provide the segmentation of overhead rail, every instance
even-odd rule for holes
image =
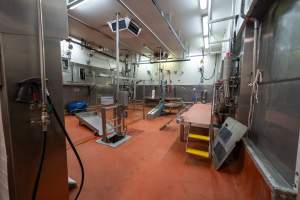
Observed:
[[[163,47],[173,55],[176,57],[176,54],[166,45],[152,29],[137,15],[130,7],[121,0],[117,0],[120,4],[122,6],[131,14],[141,22],[139,23],[142,23],[144,27],[146,27],[152,34],[162,45]]]
[[[103,32],[89,24],[80,19],[79,19],[72,15],[68,13],[68,17],[83,25],[88,28],[99,33],[103,36],[104,36],[109,39],[113,41],[116,41],[114,40],[116,39],[111,36]],[[120,41],[120,44],[124,46],[134,52],[138,54],[140,54],[144,56],[145,57],[149,58],[150,57],[146,55],[136,51],[132,48],[126,44]],[[115,60],[115,57],[114,58]]]
[[[239,15],[233,15],[231,16],[225,17],[211,20],[210,19],[209,24],[213,24],[214,23],[226,21],[234,19]]]
[[[209,44],[215,45],[216,44],[221,44],[225,42],[230,42],[230,41],[228,38],[227,40],[223,40],[211,42]]]
[[[231,44],[231,42],[233,38],[234,31],[235,25],[235,19],[240,15],[235,14],[236,10],[235,9],[236,4],[236,0],[232,0],[232,7],[231,14],[230,16],[214,19],[212,19],[212,4],[211,0],[209,0],[209,7],[208,14],[209,18],[208,25],[208,40],[209,44],[211,44],[217,44],[221,43],[228,42]],[[211,42],[211,34],[212,36],[211,29],[211,25],[215,23],[219,23],[227,21],[228,21],[231,20],[230,30],[230,34],[229,39],[220,40],[220,41]],[[211,49],[210,45],[209,46],[209,53],[211,53]]]
[[[166,13],[160,8],[159,4],[159,0],[152,0],[153,3],[166,23],[168,24],[168,26],[178,42],[181,46],[185,53],[186,49],[186,48],[182,41],[180,37],[173,27],[170,21],[172,21],[165,15]]]
[[[65,40],[68,42],[70,42],[76,44],[89,50],[95,51],[95,52],[110,58],[115,59],[117,58],[111,55],[98,50],[92,47],[87,45],[80,42],[78,42],[70,38],[69,38]],[[125,60],[120,60],[121,62],[125,63]]]
[[[151,64],[160,63],[164,63],[179,62],[183,62],[190,61],[190,59],[173,59],[171,60],[162,60],[152,61],[144,62],[132,63],[135,64]]]

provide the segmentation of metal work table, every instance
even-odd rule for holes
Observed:
[[[212,114],[211,116],[211,104],[205,104],[197,103],[190,107],[186,112],[182,113],[179,117],[178,123],[180,124],[180,135],[181,141],[184,141],[185,139],[185,126],[187,125],[191,125],[196,127],[205,128],[207,129],[210,128]]]
[[[102,122],[101,113],[97,113],[97,112],[92,111],[90,112],[81,112],[76,114],[76,116],[79,120],[79,123],[84,125],[86,126],[94,132],[94,133],[100,135],[98,136],[102,136],[103,132],[102,127]],[[111,129],[114,127],[110,124],[108,123],[106,124],[107,128],[107,129]]]

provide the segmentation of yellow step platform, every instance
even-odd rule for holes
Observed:
[[[187,148],[186,151],[187,153],[202,157],[207,158],[209,158],[209,153],[208,152],[195,149],[191,148]]]
[[[188,136],[189,138],[196,139],[204,141],[209,141],[210,137],[209,139],[209,136],[200,135],[196,134],[189,133]]]

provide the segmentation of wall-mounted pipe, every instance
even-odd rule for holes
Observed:
[[[257,52],[258,40],[259,22],[258,20],[254,18],[250,18],[246,16],[244,12],[245,0],[242,0],[241,3],[240,16],[247,21],[252,21],[254,24],[254,35],[253,52],[252,69],[252,83],[255,79],[256,74],[257,56]]]
[[[226,42],[230,42],[230,39],[225,39],[227,40],[223,40],[211,42],[209,44],[213,45],[216,44],[221,44]]]
[[[227,54],[224,59],[223,73],[222,77],[224,89],[224,94],[225,98],[229,98],[230,96],[229,81],[231,73],[232,67],[232,57],[230,53],[227,53]]]
[[[44,28],[43,13],[43,7],[42,0],[38,0],[37,8],[38,12],[38,36],[39,54],[40,74],[41,82],[42,100],[42,105],[45,106],[46,104],[46,89],[47,91],[46,82],[46,75],[45,48]]]
[[[85,44],[83,44],[74,40],[70,38],[69,38],[67,39],[66,40],[66,41],[79,45],[82,47],[83,47],[89,50],[92,50],[100,54],[113,59],[115,60],[117,58],[113,56],[105,53],[89,46]],[[123,60],[119,60],[124,63],[126,62]]]
[[[212,52],[201,54],[195,55],[187,56],[187,58],[198,57],[208,56],[212,55],[216,55],[228,52],[226,51],[210,51]]]
[[[117,13],[116,16],[116,61],[117,77],[117,85],[116,92],[117,98],[118,96],[119,97],[120,83],[119,74],[120,69],[119,68],[119,13]],[[118,102],[119,100],[119,98],[118,97],[117,99]]]
[[[210,19],[209,24],[213,24],[214,23],[226,21],[235,19],[236,17],[236,15],[231,15],[233,16],[230,16],[222,18],[211,20]]]
[[[147,64],[152,64],[161,63],[165,63],[180,62],[186,62],[192,60],[190,59],[175,59],[173,60],[163,60],[159,61],[161,60],[153,61],[145,62],[131,63],[134,64],[138,65]]]
[[[121,0],[117,0],[120,4],[123,7],[132,15],[140,21],[140,23],[142,23],[152,34],[162,45],[163,47],[173,55],[176,57],[176,54],[161,40],[158,36],[144,21],[132,10],[131,9],[130,7]]]
[[[185,53],[186,50],[186,47],[185,46],[180,38],[180,37],[175,30],[170,22],[164,14],[164,11],[160,8],[158,0],[152,0],[152,2],[157,9],[164,20],[167,24],[172,33],[175,37],[178,42],[181,46]]]

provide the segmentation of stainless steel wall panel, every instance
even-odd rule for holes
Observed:
[[[300,19],[300,1],[288,0],[286,1],[278,1],[272,6],[270,11],[265,18],[263,22],[263,30],[261,48],[261,55],[259,61],[259,68],[263,71],[264,75],[264,81],[268,82],[271,81],[275,81],[287,79],[298,78],[300,77],[299,63],[300,47],[300,24],[296,22]]]
[[[241,65],[241,69],[240,70],[241,76],[240,93],[238,98],[237,119],[245,125],[247,125],[248,115],[250,102],[251,88],[247,85],[251,82],[252,72],[253,44],[253,28],[251,24],[247,25],[243,33],[244,43],[242,49]]]
[[[10,137],[12,143],[11,150],[12,148],[13,167],[12,172],[14,175],[14,180],[9,180],[14,182],[14,187],[16,199],[31,199],[31,195],[40,157],[40,150],[42,141],[40,124],[30,125],[30,119],[34,119],[38,120],[40,117],[40,109],[36,109],[32,110],[29,105],[16,103],[17,83],[27,78],[34,77],[39,77],[38,50],[38,45],[36,37],[19,35],[3,34],[4,64],[3,68],[5,92],[2,93],[2,98],[8,100],[4,105],[3,116],[8,117],[4,124],[6,137]],[[40,186],[40,199],[68,199],[67,176],[65,141],[63,134],[55,119],[51,117],[51,122],[48,134],[48,145]],[[54,40],[46,40],[46,62],[48,82],[48,87],[61,118],[63,119],[62,98],[61,94],[62,88],[62,81],[60,67],[60,45],[58,41]]]
[[[83,86],[65,85],[63,88],[63,93],[64,105],[66,105],[71,102],[73,101],[82,100],[86,101],[87,103],[91,105],[95,105],[100,103],[100,101],[99,97],[102,96],[113,96],[113,87],[109,86],[105,86],[105,85],[101,87],[97,86],[95,87]]]
[[[89,95],[89,88],[86,86],[64,86],[63,89],[63,93],[64,105],[66,105],[72,101],[79,100],[83,100],[87,102],[91,101],[90,100]]]
[[[71,62],[72,68],[71,66],[67,69],[63,69],[63,79],[64,85],[63,89],[64,105],[76,100],[83,100],[92,105],[99,103],[98,97],[104,95],[113,96],[113,92],[112,79],[111,77],[103,77],[103,75],[110,75],[111,73],[110,69],[106,69],[75,63]],[[86,77],[85,81],[80,79],[80,69],[82,68],[85,69]],[[72,69],[73,71],[73,83],[72,80]]]
[[[250,135],[253,142],[271,162],[278,171],[290,184],[294,183],[295,170],[297,154],[300,123],[300,89],[299,91],[300,81],[293,81],[291,82],[276,84],[268,84],[260,86],[260,103],[256,105],[253,126],[253,134]]]
[[[38,30],[37,23],[37,0],[0,0],[0,32],[5,33],[11,34],[15,34],[36,35]],[[66,1],[56,0],[51,0],[47,1],[43,1],[44,5],[44,17],[45,37],[66,38],[68,35],[68,28]]]
[[[259,103],[255,105],[253,124],[249,137],[257,147],[273,165],[279,173],[290,185],[294,185],[295,167],[296,163],[300,122],[300,89],[300,27],[299,23],[300,17],[300,0],[284,0],[280,1],[274,1],[272,6],[262,19],[262,36],[261,40],[258,67],[263,73],[263,82],[259,87]],[[244,44],[243,63],[241,69],[241,94],[239,100],[239,111],[238,116],[239,120],[246,122],[248,114],[247,106],[250,98],[250,87],[248,90],[249,77],[252,67],[252,63],[250,59],[252,57],[251,38],[251,27],[247,26]]]
[[[173,85],[173,92],[170,92],[172,93],[167,95],[167,96],[184,98],[182,99],[185,101],[192,101],[193,92],[193,88],[196,88],[197,95],[198,95],[200,101],[200,97],[201,91],[206,90],[207,90],[207,98],[208,102],[211,102],[212,100],[213,86],[211,85]],[[152,90],[155,89],[156,91],[156,95],[157,97],[159,93],[159,86],[155,85],[146,85],[145,88],[145,96],[151,96]],[[143,99],[144,87],[143,85],[138,85],[137,88],[137,99],[141,100]]]

